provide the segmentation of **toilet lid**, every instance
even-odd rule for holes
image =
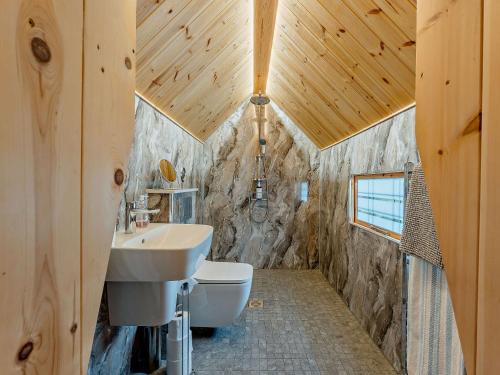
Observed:
[[[201,284],[241,284],[252,280],[253,273],[253,269],[251,265],[243,263],[215,262],[209,261],[204,261],[193,277]]]

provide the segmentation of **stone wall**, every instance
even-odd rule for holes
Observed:
[[[195,139],[140,98],[136,97],[136,124],[134,138],[129,159],[127,178],[125,182],[125,188],[118,215],[121,227],[123,226],[124,210],[125,201],[130,201],[138,199],[139,195],[144,193],[147,188],[201,188],[203,172],[203,144]],[[174,166],[177,173],[177,180],[172,183],[168,183],[163,180],[159,171],[159,163],[160,159],[168,159]],[[201,222],[202,202],[199,193],[197,199],[198,204],[197,211],[200,215],[199,220]]]
[[[410,109],[400,115],[343,142],[321,152],[320,189],[321,208],[320,213],[320,268],[331,284],[344,300],[350,309],[397,370],[401,369],[401,355],[402,261],[397,243],[350,224],[348,216],[348,199],[350,175],[355,174],[403,171],[406,161],[417,162],[418,156],[414,131],[415,109]]]
[[[130,371],[130,364],[132,349],[137,327],[116,327],[110,326],[109,321],[107,297],[106,290],[104,289],[97,321],[93,344],[87,374],[90,375],[108,375],[112,374],[121,375],[128,375]]]
[[[256,164],[255,157],[259,151],[258,130],[254,106],[246,103],[206,141],[205,148],[204,206],[203,222],[214,226],[214,234],[211,256],[213,260],[233,261],[250,263],[256,268],[287,268],[304,269],[316,267],[318,262],[317,247],[317,238],[319,223],[319,151],[276,106],[267,106],[266,111],[267,122],[264,129],[263,135],[267,142],[266,151],[266,168],[269,190],[267,217],[265,209],[256,207],[249,197],[251,192]]]
[[[202,187],[202,172],[203,144],[195,139],[149,105],[142,100],[136,97],[136,123],[134,139],[129,159],[127,178],[124,192],[118,214],[119,225],[123,229],[124,208],[125,202],[134,200],[148,188],[177,187]],[[137,327],[113,327],[109,325],[106,292],[103,293],[88,371],[88,375],[106,375],[110,374],[125,375],[129,374],[131,351]],[[176,182],[168,184],[162,180],[159,173],[158,164],[161,159],[166,159],[172,162],[178,174]],[[201,202],[197,210],[201,214]]]

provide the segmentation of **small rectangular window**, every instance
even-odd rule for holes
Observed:
[[[352,179],[352,219],[355,224],[362,226],[399,240],[401,236],[403,224],[404,194],[404,172],[397,172],[395,173],[390,173],[366,175],[355,175]]]
[[[300,197],[300,201],[303,202],[307,202],[308,198],[308,182],[306,181],[304,181],[299,183]]]

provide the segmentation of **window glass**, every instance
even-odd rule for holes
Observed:
[[[307,202],[308,198],[308,182],[306,181],[302,181],[304,182],[300,182],[300,200],[303,202]]]
[[[390,232],[389,234],[397,238],[401,235],[403,222],[404,196],[404,174],[396,173],[394,174],[354,176],[354,221],[359,224],[367,226],[373,229],[381,229]]]

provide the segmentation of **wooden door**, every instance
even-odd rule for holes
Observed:
[[[2,55],[0,59],[0,169],[1,173],[0,196],[0,211],[3,217],[0,223],[0,370],[1,374],[74,374],[80,371],[80,264],[81,132],[81,109],[83,2],[60,0],[3,1],[0,16],[0,34]]]
[[[73,0],[25,0],[3,2],[0,14],[0,44],[2,51],[0,62],[0,151],[0,208],[3,218],[0,222],[0,371],[4,374],[86,374],[87,367],[118,206],[134,124],[135,42],[135,0]]]

